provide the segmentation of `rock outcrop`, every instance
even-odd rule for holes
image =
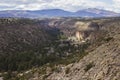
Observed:
[[[80,41],[84,40],[84,32],[77,31],[76,33],[76,37],[78,41]]]

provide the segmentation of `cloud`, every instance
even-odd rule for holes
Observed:
[[[113,4],[114,3],[112,6],[114,10],[114,11],[119,12],[120,12],[120,0],[113,0]]]
[[[0,3],[0,8],[3,7],[5,7],[1,9],[4,10],[8,10],[6,9],[12,10],[16,9],[25,10],[34,10],[49,9],[56,9],[54,8],[62,9],[70,11],[75,11],[86,8],[97,8],[110,10],[114,10],[118,12],[120,12],[120,4],[119,6],[120,0],[107,0],[109,1],[107,2],[103,1],[105,0],[1,0]],[[111,4],[109,3],[108,2],[111,2]]]

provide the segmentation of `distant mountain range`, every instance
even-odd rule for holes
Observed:
[[[105,10],[93,8],[90,8],[86,9],[80,10],[76,12],[71,12],[59,9],[52,9],[38,10],[33,11],[27,10],[12,10],[0,11],[0,17],[17,17],[32,18],[37,18],[44,17],[42,18],[47,17],[113,17],[120,16],[120,13],[116,13],[112,11]]]

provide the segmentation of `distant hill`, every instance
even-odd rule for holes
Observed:
[[[110,11],[106,10],[99,9],[93,8],[90,8],[86,9],[80,10],[75,13],[76,16],[89,17],[108,17],[119,16],[120,14]]]
[[[76,12],[72,12],[66,11],[59,9],[52,9],[38,10],[33,11],[25,10],[12,10],[0,11],[0,17],[19,17],[32,18],[47,17],[113,17],[120,16],[120,14],[118,13],[113,12],[111,11],[99,9],[93,8],[90,8],[86,9],[80,10]]]

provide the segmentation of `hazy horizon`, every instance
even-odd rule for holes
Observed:
[[[6,0],[2,0],[4,1],[0,1],[0,11],[5,10],[36,10],[51,9],[61,9],[67,11],[74,12],[82,9],[93,8],[102,9],[112,11],[119,13],[120,13],[120,4],[119,6],[120,0],[29,0],[31,1],[27,0],[10,0],[12,1]]]

